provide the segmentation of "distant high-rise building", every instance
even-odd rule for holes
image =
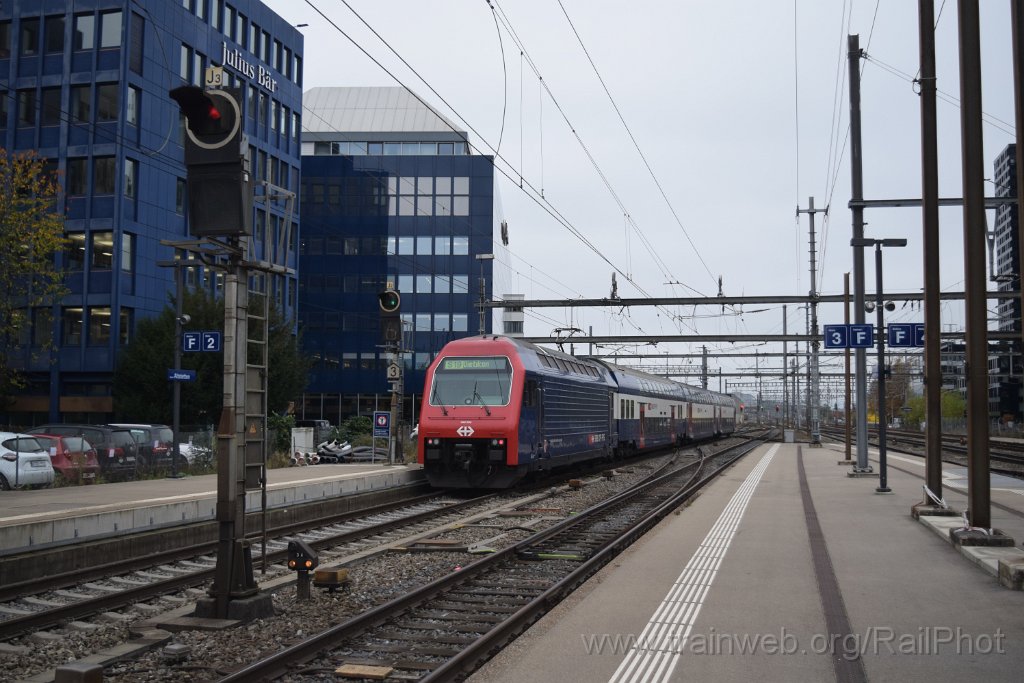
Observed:
[[[992,273],[998,282],[998,291],[1014,292],[1019,291],[1019,276],[1018,203],[1001,204],[995,211],[994,238],[994,255],[996,272]],[[1016,197],[1016,160],[1015,145],[1010,143],[996,159],[994,165],[995,197]],[[999,331],[1021,331],[1021,303],[1019,297],[998,300]]]
[[[1015,340],[992,345],[989,360],[990,385],[989,390],[990,414],[1010,420],[1019,420],[1021,413],[1021,340]],[[997,206],[994,228],[994,250],[995,270],[993,276],[997,283],[998,291],[1020,293],[1020,244],[1018,235],[1019,217],[1018,204],[1014,202]],[[1014,144],[1009,144],[994,161],[994,174],[995,196],[1000,197],[1017,197],[1016,166],[1016,150]],[[1022,330],[1021,303],[1019,296],[1000,300],[997,307],[998,329],[1005,332],[1018,332]]]
[[[401,295],[400,314],[403,326],[405,416],[417,411],[427,366],[447,341],[490,331],[490,314],[479,330],[479,280],[484,279],[487,299],[492,298],[494,168],[491,156],[471,154],[466,132],[403,87],[319,87],[305,92],[302,144],[302,226],[299,308],[304,349],[314,360],[300,414],[336,421],[355,414],[366,415],[389,404],[388,354],[381,339],[378,294],[390,283]]]

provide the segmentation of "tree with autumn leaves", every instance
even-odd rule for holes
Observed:
[[[56,268],[55,255],[65,247],[64,222],[60,201],[61,187],[56,173],[34,152],[10,152],[0,148],[0,408],[6,408],[13,393],[25,385],[23,369],[27,364],[30,352],[47,353],[52,342],[49,335],[36,335],[39,345],[32,347],[32,309],[50,307],[64,295],[63,274]]]

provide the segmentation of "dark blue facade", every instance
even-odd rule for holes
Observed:
[[[478,155],[341,155],[303,156],[302,226],[299,307],[304,350],[314,358],[304,414],[320,414],[331,420],[363,410],[354,397],[384,395],[389,391],[386,375],[387,355],[380,341],[378,295],[389,282],[401,292],[405,355],[404,393],[407,398],[421,395],[426,367],[448,340],[479,334],[479,284],[482,271],[487,299],[491,299],[492,261],[476,259],[476,255],[493,253],[493,165],[491,157]],[[487,313],[484,331],[491,331]]]
[[[0,145],[11,151],[34,149],[61,172],[65,191],[67,250],[57,258],[70,293],[53,309],[32,310],[33,339],[50,334],[57,349],[53,355],[24,353],[22,361],[31,383],[8,419],[24,424],[62,419],[104,421],[112,411],[111,380],[120,350],[130,343],[136,322],[158,314],[168,304],[173,285],[172,269],[157,264],[183,255],[159,241],[188,239],[183,154],[183,123],[177,106],[166,93],[185,83],[203,85],[206,66],[223,66],[225,85],[241,87],[252,174],[257,191],[253,239],[256,259],[266,257],[265,248],[291,222],[293,242],[280,258],[297,267],[298,202],[262,202],[266,182],[295,193],[299,192],[302,67],[302,35],[261,3],[251,0],[10,0],[0,5],[0,78],[5,80],[6,97],[0,99]],[[287,314],[294,314],[298,290],[293,279],[277,276],[264,284]],[[219,292],[221,278],[198,266],[187,271],[187,284]]]

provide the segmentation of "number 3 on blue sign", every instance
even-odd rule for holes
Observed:
[[[825,349],[847,348],[849,337],[849,328],[843,323],[838,325],[824,325]]]

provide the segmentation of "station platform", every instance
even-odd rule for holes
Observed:
[[[0,494],[0,557],[24,552],[28,550],[146,531],[193,522],[213,521],[216,517],[216,474],[145,480],[46,489],[6,491]],[[421,482],[423,478],[420,465],[385,465],[378,464],[326,464],[304,467],[272,469],[268,470],[267,507],[272,510]],[[246,513],[261,511],[261,491],[255,490],[246,495]]]
[[[841,447],[786,443],[763,445],[734,466],[687,507],[664,521],[585,584],[469,679],[473,683],[524,683],[569,680],[650,683],[661,681],[885,681],[1020,680],[1024,669],[1024,592],[1004,588],[988,569],[963,557],[949,542],[910,515],[912,506],[922,500],[923,469],[889,453],[888,479],[892,494],[877,494],[878,478],[849,478]],[[1024,482],[993,483],[993,522],[1020,545],[1024,538]],[[952,486],[943,493],[953,507],[964,508],[964,498]],[[961,483],[953,467],[945,479],[951,485]]]

